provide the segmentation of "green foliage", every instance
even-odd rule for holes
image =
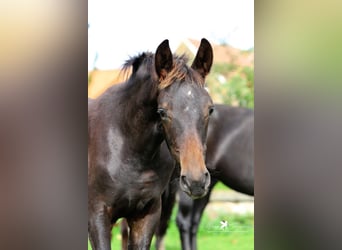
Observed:
[[[213,70],[211,71],[215,73],[219,73],[230,72],[236,70],[238,66],[234,64],[222,63],[220,64],[215,64],[213,65],[211,70]]]
[[[249,107],[253,107],[253,95],[250,88],[248,87],[248,83],[246,79],[239,76],[233,76],[229,81],[224,84],[223,83],[223,88],[227,88],[227,94],[223,99],[225,103],[233,105],[233,104],[238,103],[238,106]]]
[[[208,85],[211,95],[215,102],[219,103],[223,103],[234,106],[240,106],[244,107],[253,108],[254,106],[254,72],[253,68],[245,66],[246,67],[240,67],[234,64],[217,64],[213,66],[212,71],[207,80]]]

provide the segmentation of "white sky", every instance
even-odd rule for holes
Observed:
[[[162,0],[88,0],[88,22],[90,26],[88,30],[88,69],[92,69],[94,65],[94,60],[97,52],[98,57],[96,63],[97,69],[108,69],[119,68],[129,56],[133,56],[142,51],[149,51],[154,52],[158,45],[165,39],[169,39],[171,50],[174,51],[183,39],[191,38],[199,40],[204,37],[213,43],[225,42],[236,48],[247,49],[254,47],[254,0],[171,0],[167,1]]]

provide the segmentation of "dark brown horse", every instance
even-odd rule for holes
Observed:
[[[125,65],[125,70],[132,66],[132,73],[127,82],[111,87],[97,99],[88,103],[88,229],[89,237],[93,250],[110,250],[110,227],[121,217],[126,218],[130,229],[128,249],[149,249],[152,236],[160,219],[161,201],[161,195],[168,184],[174,167],[161,163],[160,148],[164,138],[173,157],[181,167],[180,187],[192,197],[202,197],[207,193],[210,182],[210,176],[206,168],[204,159],[206,135],[209,117],[212,111],[212,100],[204,88],[204,80],[211,67],[213,58],[212,48],[206,39],[202,39],[198,52],[191,67],[187,66],[187,61],[185,56],[172,55],[167,39],[161,43],[154,54],[150,53],[144,53],[129,60]]]
[[[205,197],[194,200],[190,198],[183,192],[179,192],[179,207],[177,217],[177,224],[180,233],[183,250],[197,249],[197,240],[196,236],[201,217],[210,197],[210,192],[218,180],[222,182],[229,187],[243,193],[250,195],[254,195],[254,165],[253,161],[254,153],[254,115],[252,110],[244,108],[240,108],[223,105],[215,105],[215,111],[210,119],[208,132],[207,145],[206,163],[211,175],[211,183],[209,191]],[[156,249],[162,249],[162,240],[166,232],[174,203],[178,186],[175,181],[171,181],[169,186],[162,196],[162,206],[163,208],[160,223],[155,233],[157,237],[156,244]],[[170,156],[163,156],[171,167],[173,163]]]
[[[254,115],[253,111],[248,109],[231,107],[220,105],[216,105],[215,112],[212,117],[209,127],[208,133],[206,163],[211,174],[212,180],[209,191],[205,197],[195,200],[190,199],[183,192],[179,192],[179,206],[176,221],[180,233],[183,250],[197,250],[197,233],[202,214],[209,201],[211,191],[217,181],[221,181],[227,186],[237,191],[250,195],[254,195]]]

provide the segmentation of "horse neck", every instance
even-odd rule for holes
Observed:
[[[158,119],[157,112],[157,94],[156,87],[153,83],[153,81],[148,81],[142,82],[137,81],[129,84],[125,90],[125,94],[121,100],[123,113],[121,114],[124,118],[121,123],[121,127],[130,142],[131,149],[147,160],[154,158],[159,152],[160,145],[163,139],[161,135],[156,131]]]

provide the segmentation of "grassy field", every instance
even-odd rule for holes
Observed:
[[[198,236],[198,250],[204,250],[209,249],[223,250],[227,249],[232,250],[249,250],[254,249],[254,215],[241,215],[221,213],[217,218],[209,219],[209,216],[205,213],[200,225]],[[174,223],[175,219],[175,211],[174,211],[170,225],[165,241],[165,246],[167,250],[179,250],[181,247],[178,230],[176,224]],[[222,219],[228,221],[228,227],[225,229],[220,229]],[[153,245],[152,249],[154,249]]]
[[[202,219],[198,235],[198,249],[203,250],[210,249],[223,250],[227,249],[232,250],[249,250],[254,249],[254,214],[244,215],[230,214],[222,212],[218,215],[215,215],[215,218],[211,218],[209,214],[206,211]],[[165,240],[165,246],[166,250],[179,250],[181,248],[178,230],[175,221],[176,212],[177,208],[175,208],[173,212],[171,222]],[[120,232],[118,227],[114,227],[112,233],[113,237],[112,242],[112,249],[121,249]],[[222,220],[228,221],[228,227],[224,229],[219,228],[221,227],[220,221]],[[151,249],[154,249],[154,240],[153,240]],[[88,242],[88,250],[92,249],[91,248]],[[221,189],[219,185],[217,189]]]
[[[213,191],[214,189],[214,191],[217,190],[231,190],[221,182],[218,182],[214,187]]]

